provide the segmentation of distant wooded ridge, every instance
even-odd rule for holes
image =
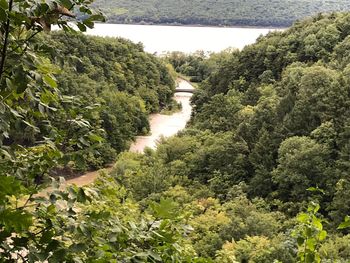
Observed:
[[[320,13],[350,10],[350,1],[346,0],[242,0],[193,0],[191,1],[179,0],[95,0],[95,6],[101,9],[107,17],[109,23],[146,24],[164,24],[197,25],[230,26],[241,26],[284,27],[289,26],[295,21],[302,18]]]

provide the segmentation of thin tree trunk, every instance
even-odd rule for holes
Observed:
[[[10,19],[8,16],[5,26],[5,33],[3,47],[1,52],[0,71],[0,84],[2,81],[4,70],[5,64],[7,51],[8,41],[10,29]],[[13,11],[12,10],[13,4],[13,0],[10,0],[9,3],[9,12]]]

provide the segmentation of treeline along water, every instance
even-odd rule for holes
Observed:
[[[210,52],[219,51],[231,47],[242,49],[245,45],[252,44],[260,35],[264,35],[273,29],[243,28],[226,28],[202,27],[155,26],[135,25],[103,24],[96,24],[94,29],[89,31],[88,34],[92,35],[112,37],[123,37],[136,42],[141,42],[145,47],[146,51],[159,53],[172,51],[193,52],[200,50]],[[150,134],[147,136],[139,136],[131,146],[130,151],[135,152],[142,152],[146,147],[155,148],[158,140],[163,136],[166,137],[174,135],[185,127],[190,118],[191,112],[190,98],[192,94],[185,93],[175,94],[175,100],[183,105],[181,111],[170,116],[159,114],[154,114],[150,116]],[[71,180],[68,183],[75,183],[79,185],[84,185],[93,181],[97,177],[98,173],[89,173],[85,175]],[[193,88],[187,81],[179,80],[179,88]]]
[[[181,103],[182,107],[181,111],[171,115],[167,115],[156,113],[151,115],[149,120],[150,124],[150,134],[146,136],[138,136],[135,141],[130,148],[130,152],[142,153],[145,149],[147,147],[155,149],[159,140],[163,137],[167,137],[175,135],[179,131],[185,128],[186,124],[189,120],[191,115],[192,108],[190,104],[190,99],[193,93],[184,92],[179,93],[175,93],[174,99],[179,103]],[[90,172],[83,175],[73,179],[68,180],[68,184],[75,184],[79,186],[83,186],[91,183],[95,181],[99,174],[99,172]],[[188,82],[179,78],[177,89],[186,89],[184,90],[194,89],[194,87]]]
[[[172,51],[193,52],[200,50],[209,52],[218,51],[231,47],[241,49],[246,45],[254,43],[259,36],[266,34],[273,29],[243,28],[226,28],[202,27],[155,26],[135,25],[104,24],[96,24],[93,30],[88,31],[88,34],[92,35],[112,37],[121,37],[126,38],[135,42],[141,42],[145,47],[146,51],[159,53]],[[192,108],[190,104],[191,93],[176,93],[174,99],[182,105],[182,111],[169,116],[156,113],[151,115],[149,120],[150,124],[150,134],[146,136],[139,136],[130,148],[130,152],[142,152],[146,147],[155,148],[158,140],[163,136],[168,137],[174,135],[179,131],[185,128],[187,122],[190,118]],[[80,185],[84,185],[94,181],[99,173],[93,172],[71,180],[68,182]],[[178,88],[191,89],[194,88],[186,81],[180,79]]]

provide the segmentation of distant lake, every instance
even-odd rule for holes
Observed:
[[[211,52],[218,52],[230,47],[241,49],[246,45],[254,43],[258,37],[276,29],[252,28],[231,28],[209,27],[179,26],[135,25],[109,24],[95,24],[95,28],[88,31],[88,34],[100,36],[119,37],[126,38],[136,43],[141,42],[144,46],[146,51],[152,53],[158,52],[158,54],[169,51],[180,51],[188,53],[200,50]]]

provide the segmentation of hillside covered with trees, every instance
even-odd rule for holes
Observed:
[[[156,151],[149,150],[143,155],[127,153],[120,155],[110,176],[119,179],[120,183],[141,206],[154,202],[169,203],[172,213],[185,219],[192,229],[183,239],[190,247],[191,262],[347,262],[350,258],[349,225],[350,204],[348,200],[350,183],[349,156],[350,86],[348,82],[349,55],[348,44],[350,37],[350,14],[322,15],[298,23],[284,32],[273,32],[240,51],[229,51],[214,55],[206,60],[201,54],[187,55],[177,53],[169,54],[168,59],[179,72],[186,73],[186,68],[197,77],[203,72],[209,72],[209,77],[202,82],[192,101],[194,108],[192,120],[187,129],[175,137],[162,141]]]
[[[149,125],[148,118],[150,113],[157,112],[171,104],[175,83],[166,66],[161,60],[152,55],[145,53],[142,46],[123,39],[103,38],[59,32],[54,32],[49,35],[44,35],[36,40],[35,44],[43,43],[45,47],[45,55],[52,65],[56,82],[55,87],[59,88],[60,98],[48,92],[44,94],[35,112],[28,117],[27,123],[19,121],[11,125],[5,140],[4,145],[20,145],[26,147],[34,146],[39,141],[46,137],[54,136],[59,144],[59,149],[63,155],[54,173],[60,175],[67,175],[88,170],[101,168],[114,161],[118,153],[128,149],[136,135],[146,135],[149,131]],[[43,114],[53,111],[47,116],[48,120],[42,121]],[[91,140],[101,143],[90,143]]]
[[[90,163],[92,156],[99,154],[103,162],[123,150],[133,135],[147,131],[147,113],[156,111],[170,101],[174,85],[166,66],[156,58],[143,52],[141,47],[124,40],[94,38],[68,33],[72,31],[61,13],[74,17],[73,12],[82,12],[86,15],[79,28],[91,27],[94,22],[103,18],[88,8],[89,0],[69,0],[46,3],[28,0],[13,1],[0,1],[0,53],[0,262],[126,262],[261,263],[309,263],[348,262],[350,258],[350,60],[350,14],[321,15],[298,23],[284,32],[274,32],[241,50],[226,51],[207,59],[199,54],[188,58],[180,54],[170,54],[167,59],[180,72],[199,77],[200,84],[192,99],[193,115],[188,127],[176,136],[160,141],[156,150],[146,149],[144,154],[125,152],[119,154],[112,171],[102,173],[94,184],[86,187],[63,186],[64,179],[55,179],[49,175],[60,165],[79,165],[80,161]],[[42,34],[52,24],[61,24],[66,33]],[[41,192],[51,185],[49,193]]]
[[[272,1],[268,0],[247,0],[243,1],[239,0],[221,0],[213,1],[207,0],[203,1],[197,0],[188,1],[178,0],[130,0],[96,0],[94,5],[102,10],[107,16],[108,22],[113,23],[124,23],[131,24],[135,23],[158,24],[204,25],[227,26],[242,26],[285,27],[289,26],[297,20],[323,12],[344,11],[350,10],[350,3],[346,0],[276,0]]]
[[[128,149],[130,144],[136,135],[146,135],[149,131],[148,114],[157,112],[171,104],[175,83],[166,66],[162,61],[154,56],[144,52],[142,45],[123,39],[105,38],[86,36],[82,34],[68,34],[61,32],[54,32],[38,41],[43,41],[48,46],[51,53],[48,54],[52,62],[62,69],[56,74],[57,82],[61,95],[74,98],[71,103],[67,103],[59,114],[53,114],[50,121],[60,132],[61,141],[60,146],[61,151],[65,153],[63,167],[71,166],[71,169],[81,171],[100,168],[112,162],[118,153]],[[87,137],[78,139],[78,134],[85,135],[87,127],[81,127],[78,121],[67,127],[66,123],[71,119],[80,117],[89,123],[90,127],[103,143],[90,147]],[[35,137],[46,136],[45,134],[39,134]]]

